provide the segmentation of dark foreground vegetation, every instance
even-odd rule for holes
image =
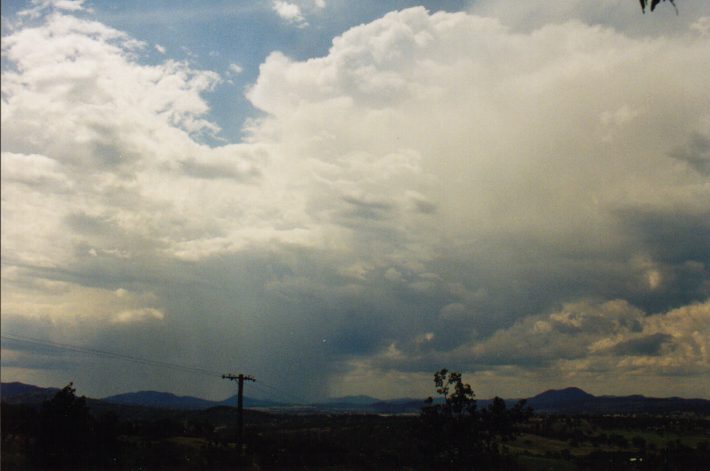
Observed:
[[[485,408],[477,409],[471,388],[462,382],[460,375],[442,370],[436,373],[435,380],[442,401],[429,401],[419,415],[317,414],[279,414],[245,410],[245,441],[242,451],[235,444],[236,410],[230,406],[198,411],[179,411],[94,403],[76,395],[70,384],[40,406],[2,403],[2,470],[55,469],[207,469],[523,469],[528,470],[621,469],[707,470],[710,462],[710,419],[697,415],[534,415],[523,400],[510,408],[501,400],[494,400]]]

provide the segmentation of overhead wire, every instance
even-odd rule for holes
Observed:
[[[262,381],[258,381],[250,385],[261,390],[262,393],[271,398],[276,402],[287,403],[308,404],[311,402],[299,396],[280,388],[267,384]]]
[[[222,373],[196,366],[190,366],[169,362],[149,359],[131,355],[92,348],[83,347],[57,342],[12,334],[8,334],[2,333],[0,338],[20,343],[43,346],[42,347],[93,355],[103,357],[131,362],[144,365],[171,369],[184,372],[221,377]]]
[[[196,366],[191,366],[170,362],[149,359],[133,355],[74,345],[10,333],[1,333],[0,338],[5,340],[57,350],[62,350],[77,353],[92,355],[100,357],[131,362],[148,366],[171,369],[177,371],[221,378],[224,373]],[[259,380],[251,385],[256,387],[266,397],[274,402],[306,404],[310,402],[302,397],[278,387]]]

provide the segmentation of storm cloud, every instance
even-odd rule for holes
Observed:
[[[710,102],[706,81],[710,69],[707,15],[653,37],[590,18],[582,2],[566,13],[580,13],[570,21],[553,11],[525,25],[483,2],[467,13],[428,12],[423,6],[391,13],[338,35],[326,55],[299,61],[275,50],[265,60],[245,96],[261,114],[248,122],[242,142],[208,146],[206,139],[218,132],[204,97],[224,78],[181,61],[147,62],[146,43],[89,18],[58,11],[13,27],[3,38],[2,107],[2,331],[218,370],[242,370],[307,398],[359,392],[392,396],[414,394],[436,368],[451,367],[474,375],[478,394],[523,395],[553,381],[590,388],[594,392],[708,395],[710,190],[706,165]],[[94,395],[150,388],[215,397],[228,391],[225,385],[190,380],[181,375],[78,359],[62,368],[43,364],[46,354],[3,343],[3,376],[42,383],[72,379]]]

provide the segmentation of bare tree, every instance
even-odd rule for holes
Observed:
[[[655,7],[662,1],[667,1],[665,0],[651,0],[649,3],[649,0],[640,0],[641,8],[642,6],[642,10],[645,14],[646,7],[650,5],[650,11],[654,11]],[[674,0],[669,0],[675,9],[677,14],[678,11],[676,6]]]

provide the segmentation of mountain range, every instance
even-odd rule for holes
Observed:
[[[2,402],[11,403],[38,404],[54,396],[59,390],[59,388],[43,388],[18,382],[0,383],[0,395]]]
[[[595,396],[575,387],[556,390],[549,390],[527,399],[527,403],[537,412],[557,414],[584,414],[645,413],[664,414],[684,412],[692,412],[700,414],[710,414],[710,400],[673,397],[667,398],[654,398],[641,395],[617,396]],[[390,414],[415,413],[419,412],[424,404],[422,399],[406,398],[383,400],[374,397],[361,395],[331,398],[320,402],[309,404],[295,404],[244,397],[244,407],[280,411],[385,413]],[[197,410],[236,405],[236,395],[221,401],[212,401],[190,396],[179,396],[171,393],[152,391],[139,391],[105,397],[94,401],[109,404],[183,410]],[[12,403],[38,404],[52,397],[60,389],[56,388],[45,388],[15,382],[1,384],[0,394],[3,402]],[[486,407],[492,400],[477,400],[479,408]],[[512,405],[517,399],[506,399],[506,403]]]

